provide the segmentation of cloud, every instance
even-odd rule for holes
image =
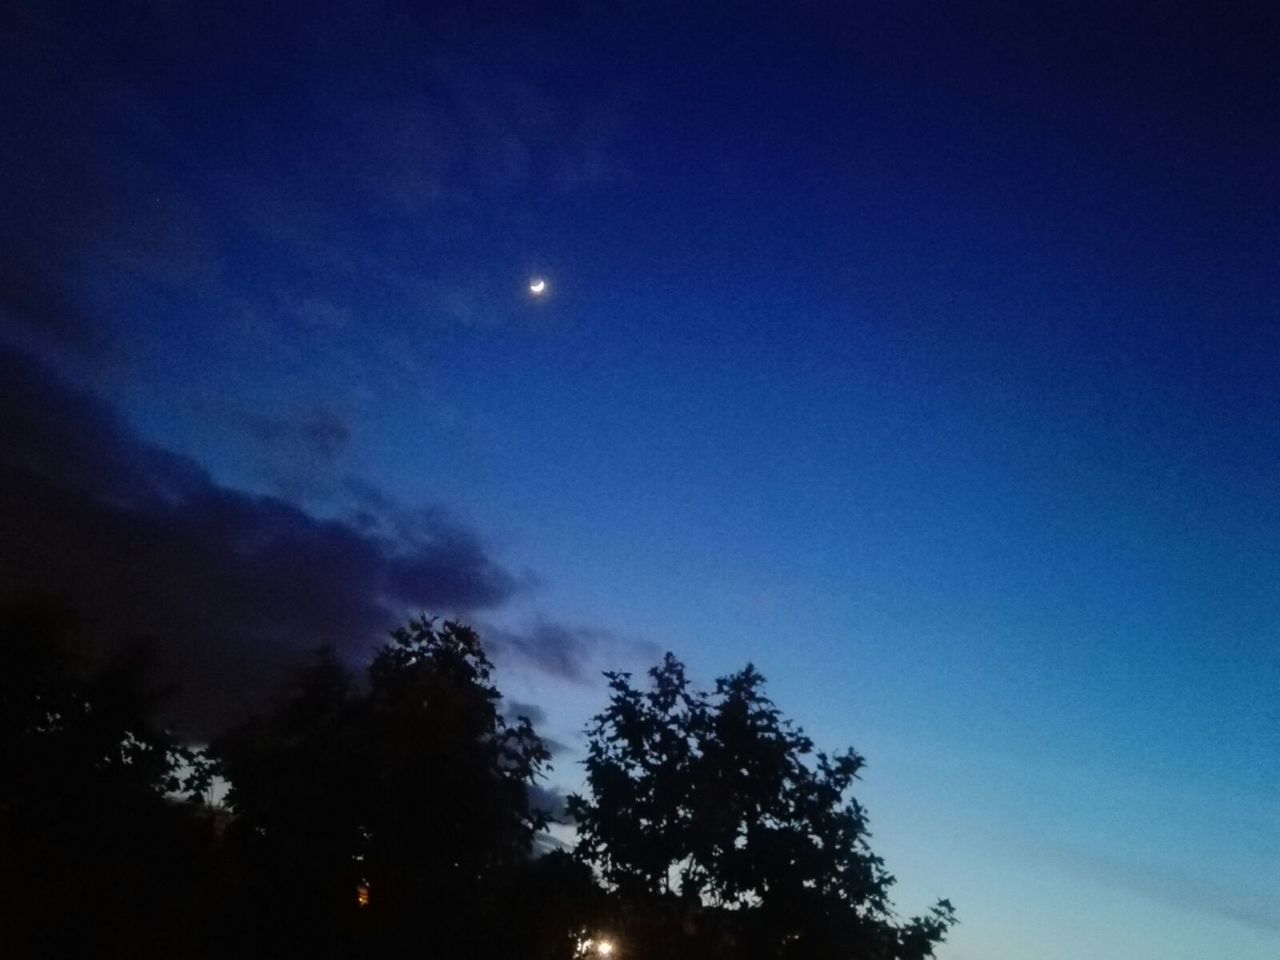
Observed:
[[[245,415],[239,426],[251,442],[258,456],[258,472],[273,485],[276,492],[293,501],[304,502],[333,493],[338,483],[339,469],[351,448],[355,430],[351,416],[328,405],[312,404],[286,415],[256,412]]]
[[[529,800],[531,809],[545,813],[554,820],[562,823],[567,821],[565,798],[564,794],[555,788],[542,786],[537,784],[531,784],[528,789]]]
[[[1207,878],[1157,864],[1124,860],[1098,854],[1081,854],[1075,859],[1079,868],[1109,885],[1127,889],[1182,910],[1191,910],[1229,920],[1269,934],[1280,934],[1280,897],[1255,890],[1233,889]]]
[[[394,2],[379,16],[338,11],[324,16],[253,6],[230,18],[183,5],[120,17],[25,3],[17,20],[12,56],[0,58],[0,108],[9,136],[0,165],[0,351],[16,348],[101,383],[97,363],[114,370],[109,380],[148,382],[157,356],[177,365],[214,342],[235,344],[247,378],[301,368],[326,387],[324,407],[280,384],[282,413],[252,415],[220,402],[236,392],[214,386],[219,430],[233,429],[278,496],[254,496],[218,483],[196,461],[138,440],[104,403],[60,384],[49,371],[14,353],[0,354],[0,599],[36,589],[64,595],[92,617],[105,644],[152,634],[185,692],[177,706],[189,726],[207,731],[259,700],[300,651],[328,642],[358,653],[407,609],[459,612],[496,610],[536,581],[495,561],[477,533],[439,508],[400,505],[369,484],[343,481],[353,437],[352,394],[376,395],[393,370],[428,379],[423,314],[478,325],[506,316],[512,284],[475,266],[473,259],[533,255],[515,240],[532,221],[512,199],[600,189],[626,170],[613,159],[618,135],[610,106],[569,93],[547,51],[545,29],[578,14],[539,10],[513,46],[511,18],[477,15],[466,4],[444,19]],[[579,681],[614,638],[604,631],[541,621],[493,640],[515,662]],[[189,408],[202,402],[195,375],[165,400]],[[263,62],[264,45],[282,54]]]
[[[1055,862],[1065,869],[1111,887],[1129,891],[1184,911],[1188,910],[1238,923],[1268,934],[1280,934],[1280,899],[1275,894],[1217,880],[1209,873],[1197,875],[1172,866],[1068,847],[1048,842],[1032,843],[1039,860]]]
[[[0,118],[7,133],[0,168],[0,326],[7,341],[28,350],[129,360],[128,329],[106,305],[149,295],[164,304],[179,302],[188,313],[230,313],[248,304],[277,319],[276,337],[304,350],[317,337],[333,340],[357,327],[365,351],[374,337],[356,321],[367,314],[494,324],[509,313],[510,283],[467,272],[470,259],[493,257],[495,237],[527,233],[529,220],[512,229],[513,198],[595,191],[624,176],[614,104],[565,90],[554,54],[560,26],[591,18],[573,6],[496,14],[458,5],[449,13],[394,1],[372,11],[311,13],[241,4],[236,16],[216,15],[192,5],[128,5],[124,15],[21,1],[0,73]],[[514,261],[532,254],[514,241],[504,253]]]
[[[535,727],[545,722],[546,718],[545,710],[537,705],[513,700],[506,700],[505,713],[508,719],[515,719],[521,717],[527,718]]]
[[[283,446],[291,457],[299,455],[314,461],[333,462],[346,450],[352,439],[353,429],[348,419],[332,409],[315,407],[290,418],[257,414],[247,417],[247,430],[258,442],[276,449]]]
[[[508,657],[535,665],[545,672],[569,680],[580,681],[585,679],[586,663],[597,646],[614,638],[606,631],[596,628],[567,625],[544,619],[540,619],[518,630],[490,626],[485,633],[496,655]]]
[[[514,721],[522,717],[527,718],[535,728],[542,742],[553,758],[564,755],[571,750],[568,746],[545,735],[542,731],[537,729],[546,722],[546,711],[535,704],[527,703],[515,700],[505,700],[504,714],[508,721]]]
[[[13,54],[0,69],[0,88],[5,90],[0,118],[9,134],[0,155],[0,211],[6,226],[0,233],[0,328],[8,341],[36,349],[101,358],[110,350],[114,339],[95,306],[95,281],[123,275],[138,283],[176,288],[212,271],[215,263],[203,212],[172,170],[173,143],[149,102],[124,83],[114,81],[101,70],[112,31],[44,10],[25,19],[14,37]]]
[[[361,521],[319,518],[280,498],[256,496],[220,485],[194,461],[138,440],[104,404],[57,381],[46,369],[11,351],[0,356],[0,601],[38,592],[64,597],[89,618],[94,635],[107,646],[149,635],[183,692],[176,708],[191,733],[205,734],[260,701],[304,650],[331,643],[350,656],[361,654],[407,611],[421,609],[463,612],[498,607],[518,592],[523,582],[488,554],[478,536],[437,508],[397,514],[368,500]]]
[[[597,626],[567,624],[545,617],[539,617],[519,628],[484,625],[482,633],[497,659],[509,659],[562,679],[580,683],[590,680],[603,655],[622,656],[631,659],[657,660],[660,648],[650,642],[626,637]]]
[[[541,671],[566,680],[581,682],[589,678],[588,668],[600,647],[617,645],[618,638],[609,631],[596,627],[568,625],[544,618],[539,618],[521,628],[511,628],[489,625],[484,628],[484,635],[496,657],[534,666]]]

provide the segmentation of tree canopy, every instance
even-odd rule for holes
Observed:
[[[200,854],[198,824],[187,817],[178,793],[198,794],[205,781],[205,769],[156,717],[165,692],[152,678],[152,658],[144,644],[104,661],[88,655],[80,620],[55,603],[40,599],[0,610],[0,802],[0,942],[14,955],[62,955],[85,944],[113,944],[119,952],[139,956],[171,955],[193,907]]]
[[[850,792],[865,760],[852,749],[834,753],[818,752],[803,731],[785,718],[764,692],[764,678],[752,665],[717,680],[711,692],[694,689],[680,660],[669,654],[648,673],[649,689],[638,689],[626,673],[609,673],[610,703],[589,725],[585,792],[569,798],[568,808],[578,829],[577,856],[594,867],[616,892],[645,910],[703,917],[699,951],[758,957],[808,956],[908,960],[930,956],[955,919],[950,903],[942,899],[924,916],[901,921],[893,911],[888,894],[894,880],[870,848],[867,814]]]
[[[184,746],[155,718],[165,690],[152,682],[146,650],[104,660],[85,655],[74,619],[38,604],[0,615],[6,670],[0,678],[0,941],[23,955],[68,952],[77,944],[134,956],[375,956],[412,952],[441,959],[510,956],[557,960],[603,954],[599,931],[610,931],[623,956],[920,960],[929,957],[955,919],[946,900],[921,917],[900,919],[889,901],[893,878],[870,848],[867,816],[851,792],[864,762],[854,750],[824,753],[766,697],[764,678],[750,665],[702,691],[689,682],[683,664],[669,653],[638,688],[627,673],[610,673],[608,705],[589,725],[584,790],[566,803],[577,845],[546,853],[548,816],[531,802],[531,789],[549,767],[549,752],[527,719],[509,719],[478,635],[466,625],[421,617],[394,631],[360,676],[329,651],[316,652],[263,714],[241,723],[211,744],[207,758]],[[223,807],[199,803],[214,768],[227,786]]]
[[[550,756],[526,719],[510,723],[499,708],[500,695],[491,680],[492,668],[472,628],[422,617],[397,630],[374,657],[362,687],[329,652],[317,655],[269,715],[241,725],[213,746],[230,786],[227,802],[235,816],[234,839],[261,888],[262,927],[297,929],[326,943],[333,937],[358,936],[398,943],[431,942],[442,956],[490,947],[499,925],[494,922],[511,875],[531,854],[533,838],[546,819],[528,803],[528,788],[545,767]]]

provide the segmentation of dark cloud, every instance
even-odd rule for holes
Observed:
[[[537,705],[514,700],[506,700],[504,712],[507,719],[513,721],[521,717],[527,718],[536,729],[546,722],[546,711]],[[538,730],[538,734],[544,745],[553,757],[561,756],[569,752],[570,748],[566,745],[545,735],[542,731]]]
[[[48,371],[12,354],[0,356],[0,600],[34,589],[65,595],[91,617],[102,637],[156,636],[186,694],[180,706],[193,727],[206,730],[258,699],[299,651],[321,644],[364,645],[407,609],[489,610],[536,580],[495,563],[476,533],[438,508],[403,506],[367,484],[343,480],[353,434],[350,393],[374,389],[389,369],[418,373],[423,312],[482,322],[509,289],[466,265],[468,252],[493,256],[494,236],[518,236],[509,222],[511,196],[594,189],[626,172],[614,159],[611,111],[586,108],[528,26],[552,27],[576,9],[540,7],[527,25],[504,8],[484,13],[471,4],[434,5],[427,16],[395,2],[378,14],[292,10],[237,3],[234,10],[138,3],[105,12],[19,0],[0,69],[0,341],[99,383],[148,377],[148,356],[204,361],[207,331],[243,348],[244,360],[267,356],[323,376],[333,408],[283,396],[272,412],[247,418],[219,393],[205,442],[229,426],[278,497],[256,496],[220,485],[195,461],[137,440],[104,403],[61,386]],[[559,676],[582,680],[597,646],[613,642],[604,631],[540,623],[493,638],[500,653]],[[412,318],[406,329],[360,324],[368,315]],[[200,404],[199,386],[169,398],[186,409]],[[338,519],[298,505],[324,503]],[[512,239],[511,260],[532,254]],[[351,203],[377,215],[352,218]]]
[[[546,832],[536,834],[534,841],[534,852],[536,856],[542,856],[550,852],[561,851],[567,852],[572,850],[572,846],[565,841]]]
[[[305,411],[293,418],[253,415],[247,419],[247,429],[256,440],[277,449],[282,447],[292,456],[300,455],[311,460],[333,462],[346,450],[352,439],[353,429],[348,420],[335,411],[325,408],[316,408]]]
[[[291,500],[300,501],[333,493],[340,466],[351,448],[355,430],[350,416],[329,406],[315,405],[287,415],[253,413],[246,416],[241,424],[259,458],[258,473],[272,484],[276,492]]]
[[[555,788],[532,784],[528,789],[530,806],[535,810],[545,813],[554,820],[562,823],[568,821],[564,794]]]
[[[535,666],[545,672],[568,680],[581,681],[587,678],[587,667],[598,647],[615,639],[609,632],[598,628],[567,625],[544,619],[540,619],[520,630],[492,626],[486,627],[485,636],[498,657],[509,657]]]
[[[0,600],[38,591],[67,598],[89,619],[93,633],[108,644],[143,636],[155,637],[161,656],[184,691],[178,707],[191,732],[204,733],[256,702],[303,650],[330,643],[355,656],[409,609],[466,611],[498,606],[519,589],[520,581],[488,555],[477,536],[438,510],[416,511],[410,519],[368,513],[363,522],[320,518],[278,498],[255,496],[219,485],[196,462],[137,440],[105,405],[56,381],[48,371],[13,353],[0,352]]]
[[[585,682],[591,678],[602,654],[652,660],[659,656],[659,648],[648,641],[627,638],[600,627],[564,624],[547,618],[539,618],[521,628],[511,628],[489,625],[484,626],[484,635],[489,646],[500,659],[509,659],[532,666],[545,673],[575,682]]]
[[[570,752],[570,747],[561,742],[543,735],[542,734],[541,739],[544,745],[553,758],[565,755]]]
[[[526,703],[514,700],[506,700],[505,713],[509,719],[525,717],[535,726],[544,723],[546,718],[545,710],[534,704]]]

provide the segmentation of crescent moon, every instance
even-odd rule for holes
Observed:
[[[536,295],[543,293],[546,287],[546,281],[542,277],[530,283],[529,288],[532,293]]]

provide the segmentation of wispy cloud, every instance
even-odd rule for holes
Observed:
[[[1199,874],[1161,863],[1123,857],[1046,843],[1037,846],[1037,859],[1049,862],[1091,881],[1117,889],[1128,891],[1173,907],[1238,923],[1269,934],[1280,934],[1280,895],[1275,890],[1264,891],[1214,878],[1211,871],[1212,865],[1206,865],[1206,872]]]
[[[338,337],[367,313],[482,326],[500,322],[508,303],[491,278],[465,269],[468,249],[492,250],[495,223],[521,231],[521,198],[597,191],[627,176],[611,107],[564,92],[542,34],[567,13],[509,11],[497,18],[463,5],[451,12],[392,2],[354,18],[342,10],[315,15],[245,8],[222,18],[185,6],[134,18],[34,8],[18,20],[23,39],[0,69],[8,137],[0,158],[5,230],[0,238],[0,321],[10,340],[28,348],[103,352],[118,331],[96,301],[100,285],[160,290],[207,315],[256,313],[258,323],[272,324],[273,340],[305,343],[317,333]],[[288,107],[256,94],[243,75],[267,44],[290,69]],[[216,164],[192,147],[184,116],[188,102],[216,103],[224,154]],[[130,68],[142,48],[147,62],[166,65],[164,85]],[[414,345],[397,340],[379,359],[406,355]],[[234,264],[252,258],[252,283]],[[360,342],[393,334],[360,329]],[[512,258],[530,253],[516,242]]]
[[[640,658],[657,660],[659,648],[648,641],[626,637],[601,627],[568,624],[540,616],[519,628],[485,625],[484,634],[497,657],[536,667],[540,671],[565,680],[583,683],[594,679],[594,671],[605,666],[610,658],[620,657],[630,661]]]

